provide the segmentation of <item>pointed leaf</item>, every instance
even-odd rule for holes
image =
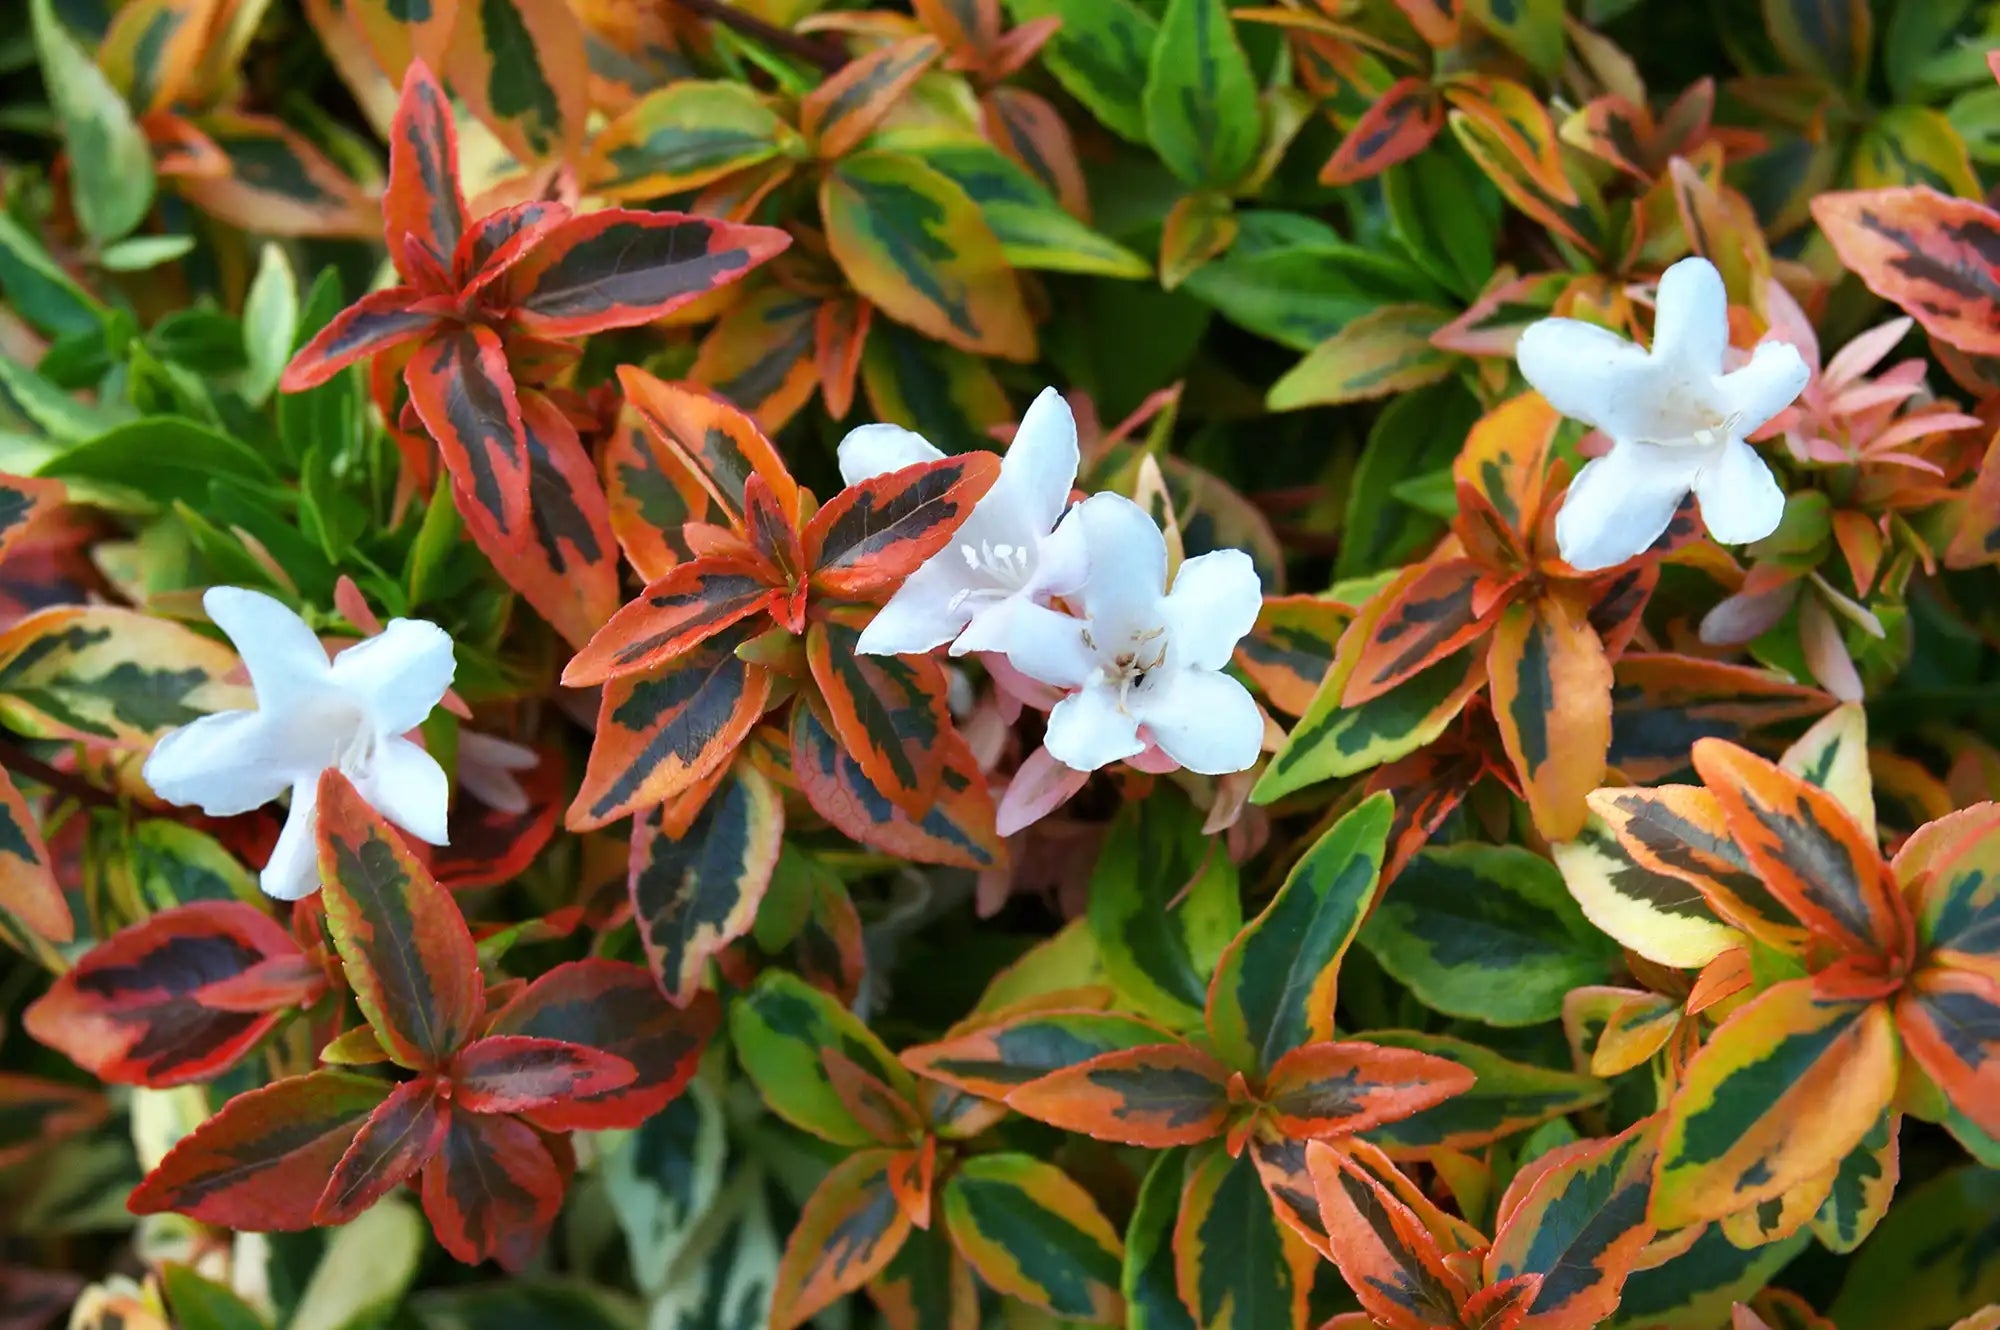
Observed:
[[[614,202],[655,198],[696,189],[779,155],[795,137],[786,122],[748,85],[719,80],[682,79],[654,89],[622,111],[591,139],[588,156],[579,174],[586,191]]]
[[[1840,1162],[1826,1198],[1811,1221],[1814,1234],[1829,1251],[1845,1254],[1853,1251],[1871,1234],[1887,1212],[1899,1181],[1899,1140],[1902,1115],[1894,1109],[1884,1112],[1858,1145]]]
[[[437,444],[461,507],[476,510],[493,537],[509,546],[529,541],[530,463],[522,406],[502,343],[492,330],[479,325],[426,338],[418,347],[405,372],[412,406]]]
[[[561,679],[565,687],[582,687],[667,666],[711,637],[767,608],[775,592],[764,570],[748,559],[711,556],[677,564],[611,617],[566,666]]]
[[[842,747],[873,786],[910,818],[923,817],[935,801],[943,773],[944,749],[941,737],[951,726],[943,667],[930,657],[859,655],[856,649],[860,634],[849,619],[829,619],[813,624],[806,637],[807,660],[826,707],[825,715]]]
[[[839,598],[860,597],[894,587],[945,546],[999,477],[999,459],[991,453],[974,453],[908,466],[844,488],[819,511],[802,534],[815,588]]]
[[[313,1211],[314,1225],[329,1226],[349,1223],[416,1174],[438,1149],[448,1126],[450,1109],[441,1096],[441,1083],[433,1077],[422,1077],[397,1085],[387,1099],[374,1109],[334,1169]]]
[[[646,426],[651,444],[677,454],[733,525],[742,525],[745,486],[751,474],[761,476],[773,491],[782,510],[796,523],[800,510],[799,488],[772,444],[751,419],[731,403],[694,385],[666,383],[631,366],[620,366],[619,379],[628,401]],[[660,488],[654,481],[647,490]]]
[[[1457,559],[1414,567],[1377,593],[1378,611],[1358,617],[1349,633],[1360,632],[1353,646],[1356,662],[1343,691],[1343,700],[1350,708],[1373,700],[1445,660],[1490,629],[1499,607],[1480,612],[1473,607],[1481,572],[1469,560]]]
[[[676,213],[607,209],[574,217],[557,228],[504,276],[502,301],[525,331],[544,337],[568,338],[655,321],[711,290],[734,281],[789,246],[789,234],[775,228],[723,222]]]
[[[2000,355],[2000,258],[2000,214],[1977,203],[1948,196],[1926,186],[1822,194],[1813,200],[1811,211],[1845,265],[1875,293],[1904,309],[1941,341],[1975,355]]]
[[[583,136],[588,108],[586,73],[588,67],[584,29],[579,17],[561,0],[480,0],[475,4],[460,4],[448,55],[449,78],[467,105],[494,132],[517,160],[527,165],[547,159],[568,160]]]
[[[1174,1237],[1178,1292],[1198,1326],[1224,1330],[1304,1330],[1316,1255],[1308,1244],[1275,1216],[1254,1164],[1247,1155],[1233,1159],[1217,1144],[1190,1155]]]
[[[440,1244],[456,1259],[470,1265],[492,1259],[509,1271],[521,1269],[540,1248],[562,1204],[566,1174],[541,1136],[521,1120],[507,1116],[454,1113],[439,1150],[422,1171],[422,1205]]]
[[[633,1065],[617,1055],[566,1041],[519,1035],[495,1035],[473,1041],[457,1054],[451,1064],[452,1102],[456,1108],[475,1113],[520,1113],[555,1105],[567,1100],[601,1096],[631,1085],[636,1075]]]
[[[1278,1128],[1289,1136],[1324,1138],[1363,1131],[1419,1113],[1471,1088],[1476,1078],[1470,1070],[1450,1060],[1415,1051],[1356,1042],[1324,1042],[1292,1049],[1271,1069],[1262,1094]]]
[[[460,182],[457,137],[450,105],[440,84],[426,64],[416,60],[403,75],[402,89],[390,135],[390,169],[383,207],[390,257],[406,280],[417,281],[420,274],[405,269],[404,246],[414,246],[441,274],[450,272],[454,254],[469,222]]]
[[[879,788],[835,737],[831,724],[817,705],[794,705],[790,731],[793,772],[811,808],[844,834],[861,843],[905,859],[983,871],[1005,865],[1008,850],[995,829],[995,805],[985,777],[965,740],[949,727],[938,734],[943,762],[935,799],[919,819],[912,819]]]
[[[1945,968],[1921,971],[1895,1002],[1896,1026],[1909,1053],[1953,1106],[1989,1135],[2000,1135],[2000,1013],[2000,980],[1988,974]]]
[[[1610,1088],[1595,1078],[1513,1061],[1482,1045],[1447,1036],[1401,1031],[1370,1031],[1368,1040],[1382,1046],[1412,1049],[1453,1061],[1469,1069],[1476,1078],[1472,1088],[1416,1115],[1369,1131],[1366,1138],[1398,1159],[1442,1146],[1468,1151],[1605,1100]]]
[[[1660,872],[1640,862],[1603,818],[1592,812],[1577,839],[1550,847],[1569,891],[1591,924],[1618,943],[1655,963],[1678,968],[1698,968],[1742,941],[1742,934],[1719,918],[1703,894],[1683,877]]]
[[[1125,1236],[1125,1258],[1120,1289],[1127,1307],[1127,1330],[1197,1330],[1178,1293],[1172,1240],[1183,1188],[1186,1150],[1157,1151],[1143,1180]]]
[[[1941,847],[1921,877],[1905,862],[1906,849],[1894,863],[1899,878],[1920,887],[1916,900],[1920,940],[1935,964],[1978,971],[2000,979],[2000,833],[2000,807],[1986,803],[1954,815],[1964,825]]]
[[[1376,899],[1385,838],[1393,808],[1387,795],[1376,795],[1358,805],[1318,839],[1295,864],[1269,905],[1229,943],[1217,964],[1207,994],[1206,1025],[1219,1053],[1241,1071],[1267,1074],[1286,1054],[1305,1045],[1331,1039],[1340,961]]]
[[[1379,1323],[1397,1330],[1429,1330],[1457,1322],[1457,1305],[1465,1290],[1444,1263],[1441,1249],[1420,1218],[1395,1192],[1340,1150],[1320,1144],[1306,1146],[1306,1159],[1333,1256],[1342,1276],[1369,1314]]]
[[[1007,1105],[1023,1115],[1102,1140],[1158,1148],[1195,1143],[1220,1135],[1231,1111],[1227,1067],[1197,1049],[1177,1044],[1160,1044],[1109,1052],[1054,1072],[1016,1088],[1006,1096]]]
[[[411,288],[401,286],[371,292],[343,310],[292,357],[279,383],[284,392],[299,392],[325,382],[345,366],[425,336],[439,324],[436,314],[415,306],[416,294]]]
[[[710,511],[709,495],[689,463],[644,423],[638,410],[628,402],[621,410],[610,440],[601,456],[611,527],[626,557],[640,578],[653,582],[689,555],[679,531],[688,520],[700,520]]]
[[[187,724],[210,712],[250,706],[249,690],[225,681],[238,665],[230,648],[172,621],[124,608],[62,606],[34,612],[0,632],[0,714],[15,731],[30,737],[72,739],[142,750],[168,730]]]
[[[1025,1155],[1002,1153],[969,1158],[951,1177],[942,1192],[942,1212],[953,1244],[988,1286],[1061,1318],[1101,1323],[1115,1321],[1123,1312],[1119,1283],[1125,1248],[1088,1193],[1057,1167]]]
[[[275,117],[220,110],[209,112],[188,126],[205,152],[219,158],[225,170],[219,174],[197,172],[176,177],[174,191],[199,210],[233,227],[274,236],[371,240],[383,231],[384,205],[373,188],[356,179],[305,136]]]
[[[472,937],[455,902],[421,865],[400,836],[334,767],[320,779],[317,807],[319,863],[327,921],[347,979],[365,1018],[398,1064],[422,1070],[436,1070],[463,1045],[483,1012],[484,985]]]
[[[322,1071],[291,1078],[236,1096],[174,1146],[131,1195],[127,1205],[136,1215],[173,1211],[219,1227],[265,1232],[296,1231],[312,1227],[317,1191],[299,1180],[330,1175],[371,1112],[389,1096],[393,1087],[380,1080],[341,1071]]]
[[[1171,0],[1161,20],[1158,38],[1152,43],[1143,99],[1145,133],[1163,162],[1184,184],[1196,188],[1225,189],[1238,183],[1255,163],[1263,131],[1255,77],[1222,0]]]
[[[1379,94],[1348,131],[1332,158],[1322,167],[1319,178],[1322,184],[1341,186],[1368,179],[1424,151],[1444,126],[1444,104],[1431,83],[1425,79],[1405,76]]]
[[[706,334],[689,376],[713,387],[718,394],[740,405],[766,434],[780,430],[810,401],[821,380],[815,358],[820,339],[819,330],[826,311],[844,306],[774,284],[753,291],[734,303]],[[829,400],[829,412],[837,418],[842,415]]]
[[[920,35],[894,41],[851,59],[799,102],[799,126],[824,161],[845,156],[879,126],[914,83],[941,56],[943,46],[934,36]]]
[[[1601,783],[1612,730],[1612,668],[1598,634],[1568,599],[1546,595],[1509,607],[1497,622],[1487,660],[1493,710],[1507,754],[1521,778],[1538,831],[1551,840],[1571,839],[1580,829],[1587,812],[1584,797]]]
[[[998,1099],[1041,1077],[1122,1050],[1134,1050],[1167,1042],[1171,1037],[1159,1027],[1138,1018],[1108,1011],[1046,1010],[1007,1017],[938,1042],[904,1050],[900,1060],[915,1073],[979,1096]]]
[[[874,1139],[855,1121],[830,1081],[820,1050],[834,1049],[913,1103],[916,1083],[869,1029],[835,1000],[791,973],[773,970],[761,975],[756,985],[730,1007],[730,1030],[739,1061],[775,1112],[792,1124],[838,1144],[868,1144]]]
[[[1316,346],[1270,388],[1265,399],[1269,410],[1283,412],[1316,405],[1335,405],[1401,393],[1447,378],[1453,367],[1453,357],[1433,344],[1432,336],[1450,321],[1447,311],[1422,304],[1389,304],[1357,318]]]
[[[75,220],[88,240],[101,246],[120,239],[144,222],[154,199],[155,175],[150,149],[126,102],[59,19],[51,0],[31,0],[26,17],[42,67],[44,83],[67,150]],[[20,37],[22,15],[17,11],[14,33]]]
[[[858,1151],[835,1165],[806,1202],[782,1256],[771,1298],[770,1319],[771,1330],[789,1330],[870,1281],[890,1263],[911,1232],[911,1223],[889,1184],[889,1165],[898,1152],[884,1149]]]

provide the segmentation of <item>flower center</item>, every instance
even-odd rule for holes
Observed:
[[[363,774],[371,768],[376,756],[377,746],[374,728],[359,709],[351,706],[339,706],[327,717],[330,750],[327,754],[327,764],[337,768],[344,774],[353,777]]]
[[[1031,573],[1032,551],[1029,545],[982,540],[975,544],[963,541],[957,548],[970,573],[987,581],[990,585],[964,587],[954,593],[948,605],[954,611],[966,604],[1004,600],[1027,585]]]
[[[1660,446],[1691,446],[1712,448],[1723,444],[1737,435],[1742,419],[1742,412],[1724,414],[1701,401],[1682,401],[1663,413],[1660,419],[1659,437],[1644,440]]]
[[[1143,687],[1148,675],[1163,664],[1168,648],[1167,630],[1163,625],[1133,632],[1121,649],[1108,654],[1099,647],[1088,627],[1081,629],[1084,646],[1099,656],[1099,663],[1089,682],[1117,688],[1119,710],[1129,713],[1128,703],[1133,693]]]

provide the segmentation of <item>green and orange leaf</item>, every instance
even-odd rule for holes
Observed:
[[[873,787],[911,820],[924,817],[936,802],[946,759],[945,734],[952,730],[943,666],[931,657],[858,654],[859,631],[852,617],[844,615],[815,622],[806,635],[806,659],[825,706],[824,716],[843,750]]]
[[[471,225],[460,184],[457,136],[451,106],[440,83],[423,61],[415,61],[402,76],[402,88],[390,134],[390,172],[383,208],[390,259],[407,281],[422,285],[428,276],[449,274],[460,239]],[[418,254],[431,268],[413,265],[410,254]]]
[[[1477,592],[1482,580],[1481,570],[1467,558],[1418,565],[1399,575],[1375,597],[1381,608],[1357,618],[1352,632],[1362,633],[1353,644],[1355,663],[1340,698],[1349,709],[1372,701],[1443,661],[1489,631],[1504,603],[1479,608]]]
[[[521,402],[504,347],[495,331],[476,324],[428,337],[419,344],[405,371],[412,406],[441,451],[440,455],[454,482],[454,497],[504,546],[524,545],[531,538],[529,449]]]
[[[1234,661],[1275,710],[1295,717],[1304,714],[1332,667],[1340,636],[1354,616],[1352,608],[1330,598],[1313,595],[1267,596],[1255,626],[1237,645]]]
[[[1137,1017],[1111,1011],[1051,1009],[1007,1016],[937,1042],[904,1050],[900,1058],[912,1072],[981,1097],[1003,1099],[1017,1088],[1052,1073],[1106,1054],[1164,1044],[1172,1038],[1164,1029]]]
[[[564,0],[480,0],[453,5],[457,12],[445,63],[452,84],[468,107],[522,164],[571,159],[582,139],[588,110],[586,77],[589,66],[583,24]]]
[[[887,1148],[858,1151],[835,1165],[806,1202],[781,1256],[771,1297],[770,1322],[773,1330],[787,1330],[809,1319],[845,1295],[863,1286],[886,1268],[912,1232],[910,1220],[891,1188],[889,1170],[897,1152]]]
[[[914,83],[943,53],[942,43],[930,35],[918,35],[891,42],[851,59],[799,102],[799,127],[823,160],[845,156],[879,126]]]
[[[1445,123],[1444,103],[1429,80],[1405,76],[1389,86],[1372,103],[1348,131],[1334,154],[1321,169],[1319,179],[1324,184],[1337,186],[1351,184],[1374,177],[1394,165],[1415,156],[1430,145]]]
[[[630,365],[619,367],[619,380],[631,409],[636,411],[648,434],[647,443],[676,455],[734,526],[742,527],[745,485],[752,474],[762,476],[793,523],[799,522],[801,502],[798,486],[772,443],[750,418],[730,402],[695,385],[665,382]],[[681,478],[665,468],[663,455],[649,470],[666,472],[675,488],[686,494]],[[661,487],[656,482],[630,488],[641,502]]]
[[[1988,1135],[2000,1135],[2000,980],[1987,973],[1940,967],[1919,972],[1895,1001],[1895,1023],[1905,1049],[1955,1108]]]
[[[1275,1215],[1254,1162],[1247,1154],[1233,1158],[1217,1142],[1190,1154],[1173,1241],[1177,1290],[1195,1325],[1212,1330],[1304,1330],[1317,1253],[1308,1242]]]
[[[1409,1049],[1383,1047],[1361,1042],[1324,1042],[1294,1048],[1276,1062],[1265,1081],[1263,1099],[1278,1129],[1294,1138],[1322,1138],[1364,1131],[1417,1114],[1473,1087],[1475,1073],[1456,1062]]]
[[[912,818],[883,792],[836,737],[832,722],[816,702],[793,706],[790,728],[792,769],[811,808],[840,831],[862,844],[914,861],[981,870],[1006,864],[1007,843],[996,833],[994,798],[970,748],[955,729],[942,729],[938,739],[943,763],[933,800],[919,818]]]
[[[1395,1330],[1429,1330],[1458,1323],[1458,1307],[1469,1292],[1445,1264],[1443,1251],[1420,1217],[1394,1191],[1338,1148],[1315,1142],[1306,1146],[1306,1159],[1333,1258],[1344,1280],[1376,1322]]]
[[[474,1113],[527,1113],[574,1099],[600,1097],[633,1084],[637,1069],[623,1058],[598,1049],[557,1039],[510,1034],[477,1039],[459,1051],[450,1065],[453,1108]]]
[[[69,942],[75,937],[75,922],[64,893],[55,876],[48,849],[33,813],[9,774],[0,770],[0,909],[33,933],[51,942]]]
[[[1221,1134],[1230,1113],[1229,1068],[1209,1055],[1182,1044],[1158,1044],[1107,1052],[1023,1084],[1006,1095],[1007,1105],[1023,1115],[1102,1140],[1158,1148],[1201,1142]]]
[[[743,84],[717,80],[681,79],[652,90],[619,113],[592,138],[580,175],[586,191],[614,202],[650,199],[696,189],[780,155],[797,142],[795,133],[755,90]]]
[[[1581,830],[1588,811],[1584,798],[1601,784],[1612,736],[1613,670],[1601,640],[1585,615],[1568,596],[1544,595],[1509,606],[1496,622],[1486,658],[1494,716],[1507,754],[1519,775],[1537,829],[1550,840],[1569,840]]]
[[[793,974],[774,969],[761,975],[754,987],[731,1005],[729,1026],[739,1060],[774,1112],[796,1126],[837,1144],[865,1146],[877,1138],[853,1116],[844,1097],[833,1083],[822,1052],[830,1048],[914,1107],[915,1080],[861,1021],[832,997]]]
[[[1845,266],[1858,275],[1872,291],[1904,309],[1941,341],[1975,355],[2000,355],[2000,231],[2000,215],[1978,203],[1952,197],[1925,186],[1821,194],[1811,202],[1813,214]]]
[[[774,596],[783,594],[772,586],[767,570],[746,557],[711,556],[678,563],[612,616],[588,641],[564,669],[562,681],[566,687],[583,687],[667,666],[710,638],[770,607]]]
[[[999,458],[991,453],[970,453],[906,467],[845,487],[816,514],[802,535],[815,589],[842,598],[863,597],[893,588],[946,545],[999,476]]]
[[[1022,1154],[985,1154],[965,1161],[942,1188],[941,1210],[955,1248],[990,1287],[1059,1318],[1094,1323],[1116,1322],[1124,1312],[1119,1288],[1125,1247],[1088,1192],[1055,1166]],[[1022,1241],[1023,1233],[1034,1233],[1033,1241]]]
[[[238,666],[236,654],[226,646],[173,621],[117,606],[58,606],[30,613],[0,632],[0,717],[16,732],[30,737],[70,739],[128,749],[145,749],[167,731],[214,711],[249,707],[252,699],[248,688],[227,682]]]

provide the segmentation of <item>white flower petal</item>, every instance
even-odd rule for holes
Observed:
[[[1645,433],[1645,416],[1639,399],[1651,400],[1649,385],[1654,376],[1650,359],[1640,347],[1598,326],[1563,317],[1537,321],[1522,332],[1515,356],[1525,378],[1558,412],[1619,437],[1634,437]]]
[[[326,650],[301,617],[274,597],[246,588],[219,586],[206,590],[202,604],[210,619],[231,639],[249,674],[261,709],[287,707],[323,684],[330,672]]]
[[[1064,765],[1078,771],[1092,771],[1143,751],[1146,746],[1138,737],[1138,720],[1119,708],[1117,691],[1106,686],[1087,687],[1059,702],[1049,715],[1044,742],[1050,754]]]
[[[1250,556],[1240,549],[1223,549],[1185,560],[1179,568],[1165,604],[1173,660],[1179,667],[1218,671],[1227,664],[1241,638],[1251,630],[1262,607],[1261,583]]]
[[[172,804],[197,807],[210,816],[225,817],[243,813],[276,799],[297,775],[282,762],[273,760],[271,727],[267,713],[256,711],[228,711],[202,717],[165,735],[154,747],[141,770],[145,781],[160,798]]]
[[[318,890],[321,884],[317,858],[316,817],[317,780],[299,782],[293,786],[291,804],[282,832],[260,877],[260,886],[264,893],[280,900],[295,901],[309,896]]]
[[[971,619],[974,606],[959,602],[959,593],[973,585],[963,565],[956,545],[946,547],[910,575],[863,630],[855,650],[864,655],[922,654],[953,640]]]
[[[850,485],[915,464],[939,460],[946,455],[916,433],[897,425],[883,423],[863,425],[849,432],[838,445],[837,454],[840,473],[844,484]]]
[[[1019,672],[1037,681],[1059,688],[1082,688],[1099,667],[1096,654],[1082,639],[1091,626],[1087,621],[1030,603],[1017,604],[1005,659]]]
[[[1658,361],[1672,363],[1684,372],[1712,376],[1721,374],[1728,343],[1728,300],[1724,284],[1716,267],[1705,258],[1694,256],[1677,261],[1664,272],[1658,286],[1652,355]]]
[[[1043,390],[1028,409],[1003,459],[1001,476],[994,489],[1006,488],[1017,495],[1039,536],[1049,531],[1064,511],[1078,471],[1080,458],[1075,419],[1064,398],[1052,387]]]
[[[397,618],[388,623],[380,634],[341,651],[332,664],[331,680],[363,707],[381,735],[399,735],[420,725],[449,689],[455,670],[452,639],[441,627],[428,621]]]
[[[1153,742],[1182,766],[1200,774],[1221,775],[1243,770],[1254,764],[1262,747],[1264,720],[1249,692],[1231,676],[1210,670],[1176,670],[1149,677],[1130,702]]]
[[[1719,380],[1722,410],[1736,419],[1735,434],[1739,439],[1752,433],[1793,402],[1806,387],[1811,373],[1799,349],[1786,342],[1765,341],[1756,347],[1748,363]]]
[[[353,775],[355,788],[369,804],[391,822],[431,845],[448,843],[449,782],[440,764],[422,748],[399,736],[382,742],[368,768]]]
[[[1644,551],[1664,532],[1711,450],[1664,447],[1641,443],[1617,443],[1608,455],[1589,461],[1572,483],[1555,520],[1558,548],[1563,560],[1579,571],[1588,572],[1613,567]]]
[[[1080,598],[1102,642],[1118,641],[1158,626],[1159,606],[1165,592],[1167,553],[1164,535],[1144,508],[1122,495],[1107,492],[1093,495],[1077,507],[1074,519],[1081,524],[1089,567]]]
[[[1782,520],[1786,499],[1768,466],[1749,444],[1732,439],[1693,484],[1703,519],[1712,537],[1723,544],[1746,544],[1770,535]]]
[[[952,643],[950,655],[960,656],[976,652],[996,652],[1005,654],[1012,644],[1017,625],[1016,610],[1031,603],[1021,596],[1010,596],[997,600],[988,600],[966,607],[974,610],[964,628]]]
[[[1089,544],[1082,521],[1075,516],[1081,504],[1064,515],[1051,532],[1036,545],[1034,565],[1026,592],[1031,598],[1075,595],[1083,588],[1089,573]]]

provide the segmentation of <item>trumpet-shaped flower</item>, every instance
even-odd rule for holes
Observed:
[[[1665,531],[1686,494],[1694,492],[1710,534],[1723,543],[1749,543],[1771,534],[1782,517],[1785,498],[1770,470],[1745,439],[1791,403],[1808,381],[1808,368],[1796,347],[1766,340],[1738,370],[1724,372],[1729,349],[1727,300],[1720,275],[1706,259],[1690,258],[1670,266],[1659,283],[1654,339],[1650,352],[1599,327],[1571,319],[1544,319],[1524,331],[1516,355],[1525,377],[1556,409],[1601,431],[1613,441],[1610,452],[1589,462],[1575,478],[1556,519],[1560,555],[1580,572],[1609,568],[1641,553]]]
[[[1143,507],[1118,494],[1104,493],[1084,501],[1065,520],[1087,548],[1088,573],[1077,597],[1080,618],[1038,605],[1021,606],[1008,657],[1013,666],[1034,679],[1071,691],[1051,711],[1044,741],[1050,755],[1068,767],[1086,772],[1140,754],[1153,744],[1182,767],[1209,775],[1248,769],[1260,751],[1265,722],[1244,685],[1223,672],[1238,641],[1252,629],[1262,604],[1260,580],[1248,555],[1239,550],[1221,550],[1185,560],[1168,590],[1166,539]]]
[[[268,595],[242,588],[216,587],[204,594],[204,609],[235,645],[250,676],[258,708],[209,715],[170,733],[157,744],[144,766],[143,777],[160,798],[220,817],[248,812],[291,790],[290,813],[260,881],[265,893],[295,901],[317,890],[316,791],[321,772],[340,768],[370,805],[404,830],[433,845],[447,842],[448,781],[441,767],[423,748],[403,736],[420,724],[446,693],[455,671],[451,639],[439,626],[422,620],[393,619],[380,634],[346,649],[330,661],[323,645],[299,616]]]
[[[1084,552],[1070,532],[1055,534],[1077,474],[1079,456],[1075,421],[1063,398],[1051,387],[1033,402],[1004,458],[999,479],[973,509],[951,542],[916,570],[891,597],[862,633],[857,649],[864,654],[921,654],[949,641],[952,655],[1008,649],[1017,608],[1077,589],[1084,575]],[[842,480],[851,485],[878,474],[945,456],[920,436],[899,426],[880,424],[857,427],[838,446]]]

